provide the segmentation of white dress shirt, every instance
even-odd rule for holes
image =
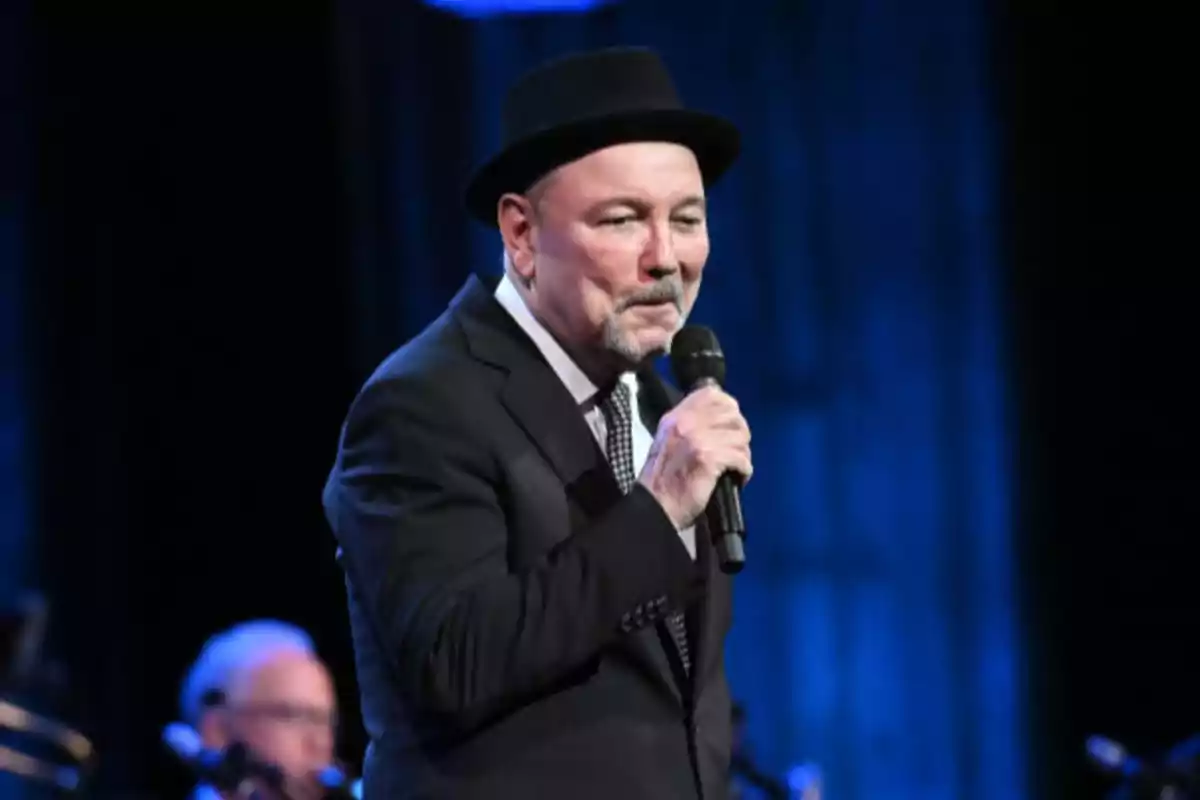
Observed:
[[[606,446],[607,422],[602,410],[595,401],[595,396],[599,390],[546,329],[532,314],[509,276],[505,274],[494,293],[496,298],[534,343],[580,407],[584,417],[603,452]],[[632,441],[635,470],[639,473],[647,460],[654,434],[646,428],[634,406],[632,417]],[[681,538],[690,555],[695,558],[695,532],[692,526],[680,532]],[[619,378],[630,388],[630,396],[636,400],[639,390],[637,375],[633,372],[626,372]]]

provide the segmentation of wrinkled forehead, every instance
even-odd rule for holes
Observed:
[[[677,202],[680,198],[704,195],[703,177],[695,153],[683,145],[666,142],[637,142],[619,144],[595,151],[577,160],[559,167],[536,184],[533,191],[557,204],[584,205],[624,196],[655,204]]]

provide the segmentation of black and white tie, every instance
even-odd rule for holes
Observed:
[[[624,381],[618,381],[610,392],[602,398],[601,408],[605,416],[607,430],[605,451],[618,484],[623,493],[628,493],[634,486],[636,479],[632,439],[632,406],[630,389]],[[676,646],[685,672],[690,672],[690,656],[684,616],[676,610],[665,618],[666,625]]]

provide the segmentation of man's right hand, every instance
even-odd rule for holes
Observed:
[[[638,480],[655,497],[679,531],[691,526],[704,510],[719,478],[727,471],[735,471],[748,481],[752,473],[749,427],[733,398],[716,386],[700,389],[690,394],[661,419],[646,463]]]

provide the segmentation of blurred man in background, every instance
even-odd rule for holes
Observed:
[[[287,796],[293,800],[307,800],[324,796],[315,776],[334,761],[337,714],[333,681],[307,633],[293,626],[269,619],[242,623],[209,639],[185,678],[180,701],[184,721],[195,729],[205,749],[220,751],[240,742],[255,759],[278,767],[284,776]],[[210,786],[200,785],[193,795],[194,800],[213,800],[227,796]],[[265,798],[278,796],[266,786],[255,786],[255,796]]]

